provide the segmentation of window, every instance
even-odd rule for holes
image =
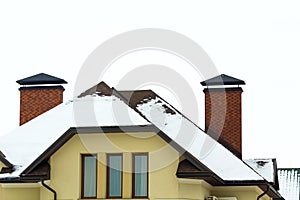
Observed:
[[[123,158],[122,154],[107,154],[107,197],[110,198],[122,198],[122,170],[123,164],[122,162]]]
[[[137,153],[133,154],[133,179],[132,177],[133,183],[133,187],[132,185],[133,193],[133,197],[136,198],[143,198],[148,197],[148,154],[146,153]]]
[[[97,156],[95,155],[87,154],[83,154],[82,157],[82,195],[81,193],[82,198],[96,198],[97,194],[96,195],[97,181]]]

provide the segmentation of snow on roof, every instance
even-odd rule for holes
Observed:
[[[173,109],[169,104],[159,97],[154,98],[156,99],[146,99],[141,103],[137,105],[137,110],[147,119],[165,133],[169,137],[187,151],[221,178],[226,181],[259,180],[264,180],[261,176],[229,151],[223,146],[209,136],[207,134],[181,114]]]
[[[278,169],[279,183],[280,189],[279,191],[286,200],[299,200],[300,194],[300,168],[290,168],[288,169]]]
[[[275,171],[273,161],[273,159],[246,159],[248,160],[244,160],[250,167],[256,171],[269,182],[273,182],[274,184],[274,175]]]
[[[19,127],[10,133],[5,135],[0,138],[0,149],[5,155],[8,161],[15,165],[16,170],[10,174],[0,174],[0,178],[9,177],[17,177],[36,159],[61,136],[71,127],[119,126],[142,125],[147,125],[151,124],[148,122],[137,113],[118,98],[114,96],[100,96],[96,94],[74,99],[66,103],[61,104],[47,112]]]

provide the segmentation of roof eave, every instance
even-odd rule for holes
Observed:
[[[6,158],[0,155],[0,160],[5,166],[9,168],[13,168],[13,164],[9,162]]]

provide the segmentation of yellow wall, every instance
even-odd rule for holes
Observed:
[[[245,200],[256,199],[257,197],[258,196],[264,192],[258,187],[256,186],[236,186],[234,187],[214,187],[212,190],[212,194],[213,196],[226,197],[237,197],[238,200]],[[270,198],[266,195],[260,200],[269,200],[272,198]]]
[[[191,179],[178,179],[179,183],[179,198],[183,198],[198,199],[203,200],[207,197],[211,195],[210,189],[211,191],[212,187],[212,186],[204,181],[203,180]]]
[[[80,154],[91,153],[96,153],[98,156],[98,191],[97,198],[106,198],[106,153],[123,153],[123,198],[132,198],[131,178],[132,152],[149,152],[149,184],[149,198],[178,198],[178,182],[176,177],[176,173],[179,157],[178,152],[171,147],[158,136],[150,133],[132,133],[124,134],[113,133],[111,134],[86,134],[76,135],[51,157],[51,179],[50,186],[54,188],[59,195],[59,199],[76,199],[80,197],[81,182],[80,178],[81,170],[81,158]]]
[[[0,199],[3,200],[39,200],[40,194],[39,195],[40,189],[40,188],[3,188],[1,184],[0,186]]]

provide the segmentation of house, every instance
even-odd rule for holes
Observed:
[[[278,191],[278,182],[276,160],[242,160],[241,98],[243,81],[223,74],[203,82],[205,97],[205,130],[201,129],[161,97],[151,90],[119,91],[102,82],[87,90],[73,100],[62,103],[65,80],[45,74],[39,74],[17,81],[20,85],[20,127],[0,139],[0,199],[11,200],[43,200],[108,199],[112,198],[123,199],[157,199],[161,200],[174,199],[224,200],[271,199],[283,199]],[[262,165],[266,170],[259,170]]]

